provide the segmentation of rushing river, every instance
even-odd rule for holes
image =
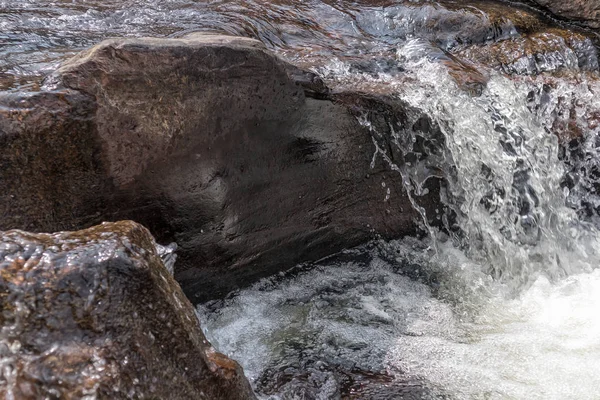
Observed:
[[[432,150],[437,157],[427,157],[407,167],[391,164],[417,190],[429,176],[422,170],[444,169],[448,182],[446,205],[456,210],[457,232],[447,235],[428,225],[429,238],[373,243],[307,270],[262,282],[226,300],[198,308],[209,338],[222,351],[240,360],[264,398],[345,398],[554,399],[597,399],[600,388],[600,275],[597,269],[600,245],[596,226],[567,205],[573,196],[563,183],[567,169],[559,157],[557,137],[545,133],[543,118],[531,111],[526,102],[532,83],[515,82],[493,73],[481,96],[473,97],[459,88],[443,66],[426,60],[427,46],[413,40],[397,51],[414,82],[395,87],[397,95],[411,104],[426,108],[442,128],[444,148]],[[343,75],[348,70],[337,63],[329,73]],[[387,152],[378,146],[374,157],[386,157]],[[393,86],[394,77],[378,77]],[[374,141],[384,133],[373,132]],[[585,97],[585,91],[571,94]]]
[[[196,31],[214,31],[257,38],[282,57],[319,74],[332,87],[348,87],[393,97],[429,116],[434,127],[417,133],[391,121],[387,130],[379,132],[366,113],[359,121],[370,130],[374,145],[373,159],[381,157],[402,177],[422,218],[423,239],[381,240],[262,281],[226,299],[201,305],[197,310],[208,337],[218,350],[241,362],[258,395],[266,399],[600,399],[600,236],[598,232],[599,184],[600,86],[596,45],[586,36],[572,38],[551,29],[537,40],[543,50],[531,56],[524,44],[523,57],[493,65],[462,62],[497,45],[521,43],[521,26],[528,17],[539,30],[555,23],[525,8],[503,8],[490,1],[451,2],[332,1],[53,0],[0,1],[0,88],[7,90],[35,89],[45,73],[69,56],[103,38],[115,36],[179,36]],[[434,225],[417,200],[433,179],[442,179],[441,223]],[[404,162],[394,161],[393,152],[403,153]],[[384,147],[390,138],[395,148]]]
[[[386,245],[387,250],[395,249],[403,256],[390,261],[371,254],[364,262],[365,253],[354,254],[357,260],[325,265],[282,281],[266,281],[224,303],[201,307],[201,316],[213,344],[242,362],[249,377],[265,398],[311,399],[359,398],[364,399],[440,398],[447,399],[597,399],[600,387],[600,325],[597,312],[600,302],[600,276],[598,272],[578,274],[553,283],[541,275],[529,288],[513,298],[493,296],[470,303],[477,311],[465,311],[465,297],[451,301],[439,295],[438,288],[406,277],[402,265],[421,269],[421,262],[467,269],[475,266],[451,249],[444,249],[443,259],[430,258],[420,244],[400,242]],[[435,284],[449,285],[448,281]]]

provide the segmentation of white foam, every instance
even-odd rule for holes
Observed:
[[[500,296],[463,300],[480,302],[478,311],[469,315],[432,295],[431,288],[394,272],[392,266],[376,257],[367,265],[348,263],[322,267],[277,284],[267,281],[245,291],[215,311],[200,306],[201,320],[209,338],[218,349],[239,361],[254,384],[267,369],[296,367],[307,360],[319,360],[328,364],[349,365],[366,370],[385,371],[399,379],[408,376],[418,379],[435,393],[439,392],[457,399],[516,399],[573,400],[598,399],[600,385],[600,271],[572,276],[554,284],[542,276],[518,298],[507,300]],[[334,375],[328,375],[322,389],[336,385]],[[391,245],[405,251],[408,257],[413,250],[401,242]]]
[[[438,385],[458,399],[571,399],[576,400],[597,399],[600,391],[600,271],[591,273],[574,276],[553,285],[545,277],[540,277],[530,289],[517,299],[509,300],[493,299],[472,323],[458,324],[458,329],[448,335],[439,335],[439,329],[429,329],[418,322],[420,336],[399,336],[388,361],[392,365],[398,365],[410,372]]]

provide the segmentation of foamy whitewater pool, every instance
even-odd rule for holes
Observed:
[[[600,392],[600,272],[576,275],[552,285],[546,278],[540,277],[531,288],[514,300],[492,299],[473,322],[461,322],[456,316],[452,316],[448,325],[440,324],[435,319],[419,318],[413,325],[415,336],[399,337],[389,356],[389,364],[402,366],[408,373],[423,377],[460,399],[599,399]]]
[[[575,275],[553,283],[541,275],[530,287],[514,298],[508,300],[501,289],[492,294],[489,282],[478,281],[468,270],[469,264],[456,265],[458,271],[464,268],[463,280],[446,277],[445,287],[431,271],[436,261],[425,261],[433,252],[415,239],[347,251],[344,257],[357,261],[336,261],[322,264],[313,269],[288,276],[268,279],[228,300],[199,307],[199,315],[208,337],[217,349],[240,361],[257,391],[267,399],[329,399],[344,398],[386,399],[417,398],[480,399],[599,399],[600,392],[600,271]],[[459,254],[443,261],[458,263],[465,260]],[[350,384],[344,371],[353,371]],[[368,375],[381,377],[373,382]]]

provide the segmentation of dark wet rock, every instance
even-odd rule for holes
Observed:
[[[112,191],[112,185],[104,171],[100,143],[97,137],[95,121],[96,104],[91,97],[75,91],[18,93],[0,93],[0,145],[3,150],[0,154],[0,185],[3,189],[0,193],[0,229],[19,229],[43,231],[55,231],[92,225],[105,207],[103,195]]]
[[[283,66],[256,41],[228,36],[196,35],[189,38],[173,40],[152,38],[107,40],[63,64],[48,80],[47,86],[67,87],[92,95],[98,104],[96,115],[99,136],[104,140],[104,150],[110,173],[117,184],[123,186],[131,183],[153,163],[167,159],[173,150],[180,147],[190,150],[198,139],[221,131],[242,133],[253,129],[246,126],[260,123],[273,126],[286,120],[289,114],[294,112],[303,101],[303,93],[287,76]],[[207,132],[201,136],[195,132]]]
[[[22,231],[8,231],[0,234],[0,326],[0,396],[7,399],[33,399],[50,398],[73,399],[91,398],[110,399],[250,399],[254,397],[239,365],[213,349],[204,337],[192,306],[159,258],[154,240],[148,231],[140,225],[130,221],[105,224],[81,231],[50,234],[35,234]]]
[[[365,371],[350,365],[342,366],[332,366],[321,360],[301,360],[300,367],[292,365],[275,370],[268,368],[257,382],[257,390],[263,395],[279,395],[283,400],[300,398],[308,400],[320,399],[325,394],[330,398],[339,398],[343,400],[394,400],[398,399],[415,400],[442,400],[446,398],[441,394],[433,394],[422,381],[415,379],[393,377],[384,371]]]
[[[197,35],[183,39],[123,39],[106,41],[64,64],[46,83],[47,92],[28,94],[4,94],[0,96],[2,137],[4,149],[0,182],[6,187],[0,223],[2,229],[21,228],[38,231],[81,228],[105,220],[132,219],[145,224],[160,242],[177,242],[179,257],[175,273],[185,292],[196,301],[224,294],[231,290],[304,261],[315,260],[378,236],[393,237],[416,233],[418,216],[403,188],[401,176],[378,156],[370,128],[359,123],[360,114],[399,113],[409,130],[420,112],[397,102],[391,109],[385,96],[371,95],[372,100],[360,103],[344,101],[344,96],[332,96],[322,81],[313,74],[283,63],[256,41],[250,39],[209,35]],[[380,135],[390,129],[381,115]],[[433,196],[424,196],[424,204],[433,205]]]
[[[321,77],[310,71],[302,69],[294,65],[285,63],[285,65],[289,78],[301,86],[304,92],[305,96],[317,99],[325,99],[329,98],[330,93],[330,89],[325,83]]]
[[[534,2],[550,11],[558,16],[581,24],[596,29],[600,28],[600,1],[596,0],[570,0],[566,1],[554,0],[531,0]]]

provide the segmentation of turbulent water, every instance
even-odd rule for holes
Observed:
[[[442,65],[427,60],[425,45],[414,40],[398,50],[398,58],[414,79],[393,88],[397,96],[415,107],[425,108],[439,126],[442,136],[427,156],[407,166],[394,164],[381,144],[373,157],[385,157],[391,168],[403,174],[409,188],[416,194],[431,175],[422,171],[442,171],[447,180],[445,204],[455,212],[454,231],[444,233],[424,222],[430,239],[375,243],[346,253],[341,260],[320,263],[316,268],[260,283],[229,300],[200,307],[199,312],[209,338],[222,351],[241,361],[258,390],[266,398],[377,398],[524,399],[597,399],[600,392],[600,319],[597,312],[600,300],[599,247],[597,227],[568,206],[574,197],[564,183],[569,168],[559,157],[558,139],[544,130],[544,121],[528,104],[534,82],[521,83],[493,73],[481,95],[475,97],[459,88]],[[375,144],[385,135],[399,135],[397,144],[407,151],[406,132],[400,128],[378,133],[366,118],[363,123],[372,128]],[[330,74],[348,75],[348,68],[332,64]],[[376,78],[394,86],[394,77],[380,76]],[[572,96],[585,96],[584,90]],[[588,132],[591,142],[595,132]]]
[[[440,260],[428,260],[413,243],[385,244],[403,255],[392,262],[370,253],[367,261],[341,262],[322,266],[280,282],[266,281],[223,304],[207,306],[201,309],[202,318],[213,345],[242,361],[249,377],[265,398],[309,399],[351,398],[374,399],[424,398],[473,399],[596,399],[600,385],[600,325],[597,314],[600,298],[600,273],[579,274],[552,284],[542,276],[526,291],[516,298],[491,297],[477,302],[478,313],[465,312],[463,307],[440,296],[438,284],[447,285],[448,281],[431,285],[406,277],[406,262],[419,269],[421,262],[469,267],[470,262],[450,249]]]
[[[590,37],[569,31],[524,7],[507,7],[488,1],[455,2],[451,1],[244,1],[138,0],[100,1],[0,0],[0,88],[13,91],[36,87],[43,75],[73,53],[109,36],[181,36],[193,31],[215,31],[257,38],[282,57],[319,74],[333,88],[350,88],[396,100],[428,119],[386,120],[387,126],[375,122],[367,112],[359,120],[373,135],[374,160],[382,158],[404,181],[416,209],[422,213],[423,240],[408,238],[390,242],[380,241],[257,283],[225,300],[204,304],[197,309],[208,337],[217,349],[241,362],[257,393],[264,399],[397,399],[401,398],[486,399],[600,399],[600,279],[599,266],[600,154],[600,90],[597,49]],[[441,186],[442,201],[435,215],[428,215],[418,202],[434,181]]]
[[[311,270],[261,283],[227,301],[206,305],[198,309],[209,337],[220,350],[242,361],[258,392],[267,398],[300,399],[366,398],[535,399],[597,399],[600,388],[600,319],[597,314],[600,288],[598,231],[593,218],[583,218],[581,201],[595,201],[588,191],[597,131],[586,131],[586,161],[581,161],[578,184],[564,184],[573,167],[560,156],[558,137],[549,134],[545,126],[552,123],[542,110],[531,107],[532,92],[543,85],[535,80],[518,81],[491,71],[486,87],[476,96],[460,87],[443,64],[431,61],[429,44],[413,39],[397,50],[397,59],[411,79],[398,80],[394,75],[356,76],[345,63],[334,62],[319,71],[330,79],[370,81],[374,85],[386,84],[388,92],[432,116],[440,130],[431,134],[429,149],[407,164],[396,165],[384,143],[391,135],[400,150],[409,154],[423,138],[399,125],[380,133],[365,115],[361,122],[371,128],[376,149],[373,157],[383,157],[392,169],[403,175],[407,188],[416,197],[431,177],[443,175],[446,180],[443,203],[454,216],[442,231],[429,225],[426,214],[422,223],[431,236],[423,241],[379,242],[343,255],[348,261],[323,262]],[[559,88],[567,94],[580,99],[600,88],[594,80],[585,84]],[[559,95],[551,93],[543,105],[548,108],[555,106]],[[594,107],[593,101],[580,103],[585,107]]]

